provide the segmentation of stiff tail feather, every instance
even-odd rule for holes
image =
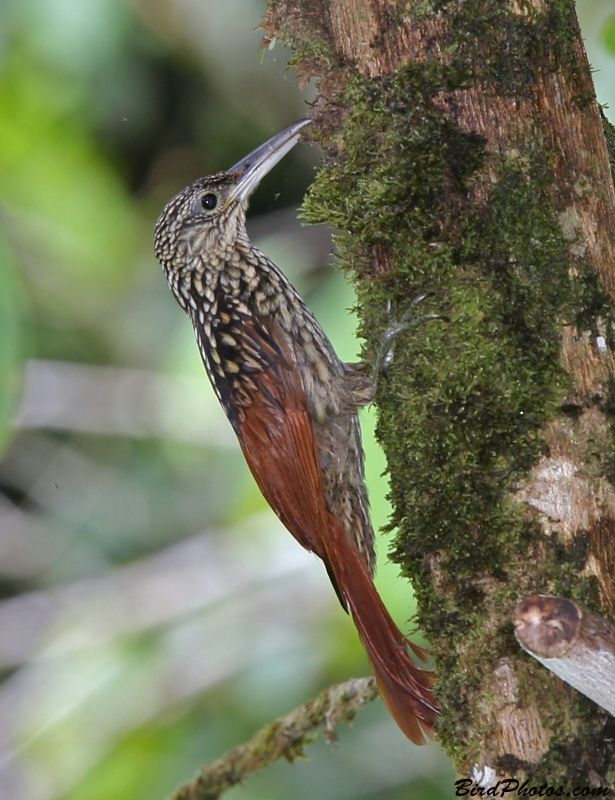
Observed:
[[[410,641],[397,627],[383,603],[364,564],[359,555],[349,542],[345,533],[337,521],[330,516],[330,537],[326,537],[327,561],[328,571],[334,576],[337,586],[354,621],[376,679],[380,694],[399,727],[412,742],[418,745],[425,744],[425,734],[432,738],[439,709],[433,694],[434,673],[417,666],[408,651],[408,646],[423,661],[427,660],[424,650]]]

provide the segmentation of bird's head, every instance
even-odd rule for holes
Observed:
[[[164,209],[157,222],[155,232],[155,242],[156,254],[167,273],[198,268],[210,261],[214,263],[223,263],[231,257],[233,249],[239,241],[248,242],[245,230],[245,215],[250,196],[261,180],[299,140],[301,131],[311,121],[302,119],[277,134],[237,163],[228,171],[198,179],[173,198]]]

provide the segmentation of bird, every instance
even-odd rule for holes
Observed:
[[[439,709],[434,693],[434,672],[418,666],[408,649],[426,663],[427,652],[407,638],[394,623],[374,585],[375,547],[364,475],[364,460],[358,411],[373,400],[379,364],[390,362],[390,343],[403,324],[384,337],[375,370],[369,375],[364,364],[343,363],[312,313],[280,269],[251,243],[246,230],[246,214],[249,198],[261,179],[296,145],[311,120],[300,120],[279,132],[227,170],[198,179],[174,197],[162,211],[155,227],[155,250],[173,294],[191,320],[204,366],[215,392],[233,428],[248,465],[261,492],[283,524],[305,549],[317,555],[323,562],[342,607],[351,615],[375,676],[379,692],[398,726],[413,743],[421,744],[434,735]]]

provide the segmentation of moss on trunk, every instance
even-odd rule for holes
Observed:
[[[434,293],[416,309],[447,313],[451,322],[427,321],[402,337],[388,378],[379,384],[379,436],[388,458],[396,534],[393,557],[413,583],[419,602],[419,621],[431,640],[439,674],[438,695],[444,709],[438,737],[462,774],[489,766],[500,776],[527,777],[532,783],[615,785],[612,738],[604,734],[609,717],[522,654],[513,636],[511,613],[523,596],[538,593],[563,595],[612,614],[615,517],[613,415],[613,259],[615,199],[606,146],[571,0],[386,3],[382,0],[325,2],[271,0],[265,28],[295,49],[294,61],[302,75],[320,78],[321,98],[315,109],[316,137],[325,151],[325,163],[304,204],[306,218],[336,227],[339,266],[350,273],[358,294],[366,359],[371,359],[386,323],[387,300],[398,317],[421,292]]]

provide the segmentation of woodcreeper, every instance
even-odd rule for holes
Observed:
[[[375,563],[373,530],[370,520],[358,410],[374,398],[374,384],[362,366],[341,362],[318,322],[278,267],[249,242],[245,222],[248,199],[260,180],[297,143],[308,119],[285,128],[228,170],[197,180],[172,199],[159,217],[155,233],[156,252],[175,297],[191,319],[203,361],[215,391],[233,427],[253,476],[273,510],[301,545],[322,559],[344,609],[352,616],[374,672],[380,693],[400,728],[416,744],[424,743],[424,732],[432,736],[438,709],[433,693],[433,673],[418,667],[407,651],[409,646],[423,661],[426,653],[400,632],[381,601],[372,580]]]

